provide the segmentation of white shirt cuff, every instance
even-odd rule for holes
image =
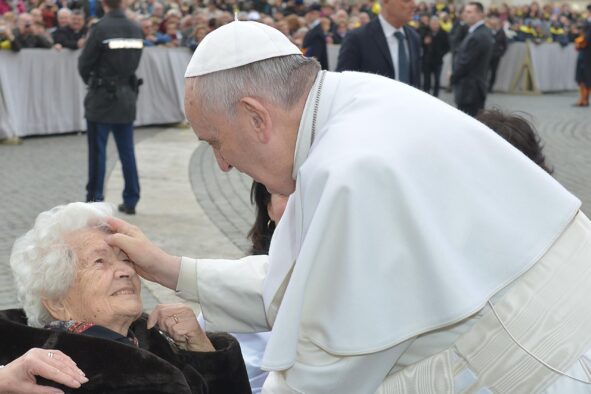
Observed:
[[[179,296],[188,300],[199,302],[199,297],[197,281],[197,264],[198,260],[186,257],[182,257],[180,270],[176,288]]]

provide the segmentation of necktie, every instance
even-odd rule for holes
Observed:
[[[396,31],[394,34],[398,42],[398,66],[399,70],[395,70],[398,72],[398,80],[404,83],[410,83],[409,68],[409,64],[408,57],[406,52],[405,43],[405,37],[400,31]]]

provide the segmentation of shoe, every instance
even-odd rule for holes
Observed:
[[[134,215],[136,214],[135,207],[128,207],[123,203],[118,206],[118,211],[130,215]]]
[[[23,140],[18,137],[8,137],[10,138],[0,139],[0,144],[3,145],[21,145]]]

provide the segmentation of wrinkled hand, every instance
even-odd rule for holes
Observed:
[[[0,369],[0,392],[5,393],[42,394],[63,393],[58,389],[46,386],[41,386],[36,384],[36,376],[40,376],[72,388],[78,388],[84,383],[88,382],[88,380],[72,359],[63,353],[57,350],[34,348],[23,355]]]
[[[213,352],[215,349],[198,323],[195,314],[191,308],[184,304],[159,304],[149,316],[146,328],[150,329],[156,325],[170,336],[181,349],[196,352]]]
[[[108,218],[107,223],[115,233],[106,239],[110,245],[118,247],[124,251],[133,262],[137,273],[144,278],[150,281],[156,282],[175,291],[180,269],[180,257],[169,255],[152,243],[143,233],[139,228],[120,219],[116,218]]]

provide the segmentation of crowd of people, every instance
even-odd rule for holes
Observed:
[[[130,0],[126,15],[141,25],[147,46],[187,47],[194,49],[207,33],[233,20],[236,14],[239,20],[254,20],[271,25],[284,33],[297,45],[302,46],[304,37],[309,28],[309,24],[305,17],[309,7],[301,0],[276,1],[260,0],[191,0]],[[0,0],[0,38],[3,47],[18,50],[22,48],[65,48],[76,49],[83,46],[87,29],[104,14],[97,0]],[[503,29],[510,41],[558,42],[563,45],[573,42],[580,34],[581,25],[586,17],[586,11],[575,11],[568,3],[540,5],[536,0],[527,5],[509,6],[505,3],[500,6],[491,5],[486,12],[491,25],[495,29]],[[354,3],[340,1],[326,2],[319,8],[321,24],[327,43],[340,44],[348,32],[364,25],[380,13],[379,1],[361,0]],[[444,0],[438,0],[434,3],[421,2],[417,4],[412,20],[409,24],[424,35],[432,30],[440,30],[448,34],[460,20],[461,9]]]

